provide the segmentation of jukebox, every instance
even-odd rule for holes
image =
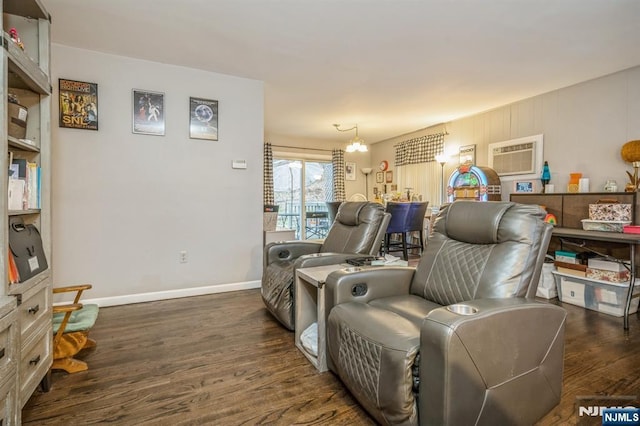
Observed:
[[[481,201],[501,201],[501,184],[499,176],[493,169],[486,167],[479,167],[468,164],[462,164],[451,175],[448,182],[447,193],[447,201],[452,202],[456,200],[463,199]]]

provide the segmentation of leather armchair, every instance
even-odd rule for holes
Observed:
[[[263,273],[261,291],[263,301],[274,317],[290,330],[294,330],[294,306],[293,283],[295,270],[299,268],[344,263],[348,258],[376,254],[379,250],[390,216],[385,213],[382,205],[371,202],[345,202],[340,205],[336,218],[323,242],[301,241],[276,242],[268,244],[264,250]]]
[[[328,364],[365,409],[381,424],[426,425],[499,424],[533,424],[559,402],[562,384],[565,312],[562,308],[533,300],[552,229],[543,221],[544,213],[539,207],[508,202],[480,202],[458,201],[442,208],[434,224],[434,231],[417,268],[369,268],[359,272],[337,271],[330,274],[325,285],[325,312],[329,312],[327,324]]]

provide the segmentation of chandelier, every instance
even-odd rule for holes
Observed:
[[[332,124],[336,129],[341,132],[345,132],[350,131],[355,129],[355,137],[350,140],[350,144],[346,148],[346,152],[352,153],[353,152],[366,152],[369,150],[365,144],[363,139],[358,136],[358,125],[356,124],[355,126],[348,129],[340,129],[340,124]]]

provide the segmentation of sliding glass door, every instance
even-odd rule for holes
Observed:
[[[326,236],[329,226],[326,202],[332,200],[332,183],[333,179],[332,166],[330,161],[309,160],[292,158],[273,158],[275,203],[279,206],[278,213],[278,229],[295,229],[297,239],[320,239]]]

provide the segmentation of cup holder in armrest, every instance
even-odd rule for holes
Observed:
[[[454,304],[446,306],[446,309],[456,314],[461,315],[473,315],[478,313],[478,309],[469,305],[461,304]]]
[[[347,267],[342,269],[344,270],[342,271],[349,272],[357,272],[362,270],[362,268],[360,267]]]

